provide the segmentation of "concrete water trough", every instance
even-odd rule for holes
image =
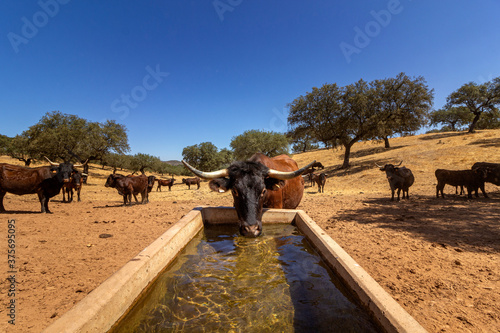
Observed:
[[[74,332],[107,332],[122,318],[159,275],[203,228],[205,224],[230,224],[238,220],[234,208],[224,207],[198,207],[188,213],[158,238],[66,313],[43,331],[47,333]],[[263,214],[264,231],[267,223],[286,223],[295,225],[321,257],[381,329],[388,332],[426,332],[424,328],[410,315],[358,264],[302,210],[290,210],[268,209]]]

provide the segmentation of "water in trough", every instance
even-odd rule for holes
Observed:
[[[375,332],[380,331],[365,311],[357,304],[299,231],[290,224],[270,224],[264,226],[264,235],[257,238],[247,238],[239,236],[236,226],[206,226],[188,245],[167,268],[129,312],[110,332],[116,333],[129,332],[357,332]]]

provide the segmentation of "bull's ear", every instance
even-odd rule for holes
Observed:
[[[211,180],[209,183],[209,188],[213,191],[222,193],[226,192],[229,188],[230,180],[227,178],[218,178]]]
[[[285,181],[273,178],[268,177],[265,179],[265,183],[266,189],[271,190],[278,190],[282,188],[285,184]]]

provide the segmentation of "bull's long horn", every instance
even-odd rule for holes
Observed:
[[[226,169],[222,169],[217,171],[209,172],[204,172],[196,169],[183,160],[182,161],[182,162],[186,168],[187,168],[193,173],[199,177],[201,178],[208,179],[212,179],[229,176],[228,175],[228,170]]]
[[[48,162],[53,166],[59,166],[59,164],[57,163],[55,163],[51,161],[45,156],[44,155],[45,160],[46,158]]]
[[[88,160],[88,159],[82,164],[74,164],[73,167],[82,167],[87,164]]]
[[[400,160],[402,161],[398,164],[394,166],[400,166],[402,164],[403,160]]]
[[[375,161],[375,165],[380,168],[382,168],[384,166],[378,165]]]
[[[298,170],[289,172],[285,172],[272,169],[269,169],[268,176],[272,178],[283,180],[286,180],[294,178],[302,174],[303,173],[313,165],[317,161],[314,161],[309,164]]]

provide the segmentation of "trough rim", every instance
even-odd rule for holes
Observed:
[[[233,223],[238,220],[234,207],[199,206],[194,208],[169,228],[165,232],[80,301],[62,316],[45,329],[41,333],[106,332],[127,313],[129,309],[156,278],[203,227],[204,223],[213,224],[215,219],[220,223]],[[380,286],[377,282],[310,217],[303,210],[281,209],[264,209],[262,220],[264,224],[271,223],[291,223],[297,226],[330,267],[339,277],[383,329],[388,332],[427,332],[415,319]]]

